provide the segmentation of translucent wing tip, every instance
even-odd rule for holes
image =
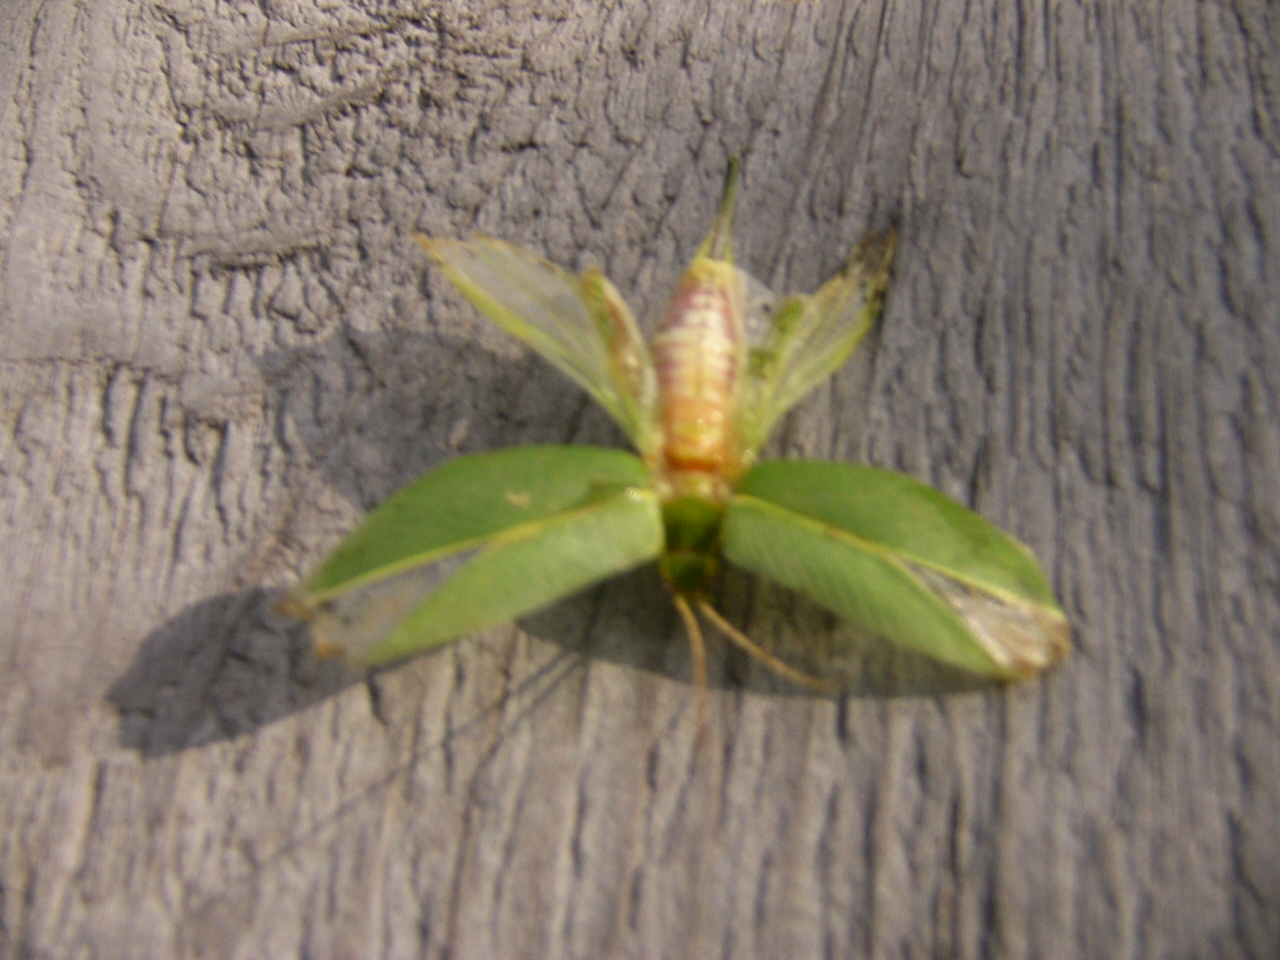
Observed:
[[[447,271],[451,268],[450,251],[468,246],[468,241],[463,241],[447,238],[434,238],[421,233],[414,232],[412,236],[421,249],[427,254],[435,265]],[[495,244],[500,243],[487,237],[473,236],[471,243],[478,241],[489,244]]]
[[[450,238],[431,237],[425,234],[414,232],[412,236],[421,249],[428,255],[435,264],[447,270],[450,265],[450,251],[459,248],[464,248],[478,244],[487,245],[491,247],[510,247],[502,242],[483,235],[473,235],[469,241],[458,240]]]
[[[907,568],[958,615],[994,665],[995,672],[1012,679],[1025,679],[1051,666],[1066,656],[1070,649],[1070,627],[1064,613],[1055,605],[1036,602],[961,580],[938,570],[907,562]]]
[[[998,620],[968,619],[967,624],[997,667],[998,673],[1011,680],[1026,680],[1061,661],[1070,650],[1070,630],[1066,618],[1041,609],[1021,622],[1002,618]]]
[[[1037,610],[1030,628],[1007,631],[1000,636],[1000,650],[1007,656],[1009,668],[1016,679],[1026,679],[1064,659],[1070,650],[1070,626],[1064,615],[1059,611],[1042,608]]]

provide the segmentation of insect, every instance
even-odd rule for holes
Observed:
[[[500,240],[417,239],[439,268],[478,309],[582,386],[619,424],[638,452],[584,446],[525,446],[458,458],[425,474],[382,503],[293,593],[288,609],[310,619],[319,650],[340,651],[370,665],[391,661],[518,617],[646,562],[656,560],[688,635],[696,685],[706,691],[706,655],[699,617],[780,675],[803,684],[812,680],[776,658],[727,621],[712,605],[713,585],[725,562],[797,591],[875,634],[966,670],[998,678],[1022,678],[1051,664],[1068,650],[1069,625],[1031,551],[972,511],[905,474],[867,466],[800,460],[757,461],[757,451],[781,416],[842,364],[880,315],[895,247],[894,231],[863,239],[837,274],[812,295],[790,295],[772,305],[764,286],[734,266],[731,239],[736,169],[731,167],[719,213],[709,234],[680,280],[649,345],[616,288],[596,269],[575,276]]]

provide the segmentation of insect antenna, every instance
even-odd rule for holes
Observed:
[[[799,685],[824,693],[831,692],[839,686],[835,680],[826,680],[810,675],[790,666],[758,645],[726,619],[705,600],[697,600],[698,609],[718,630],[737,646],[779,676]]]
[[[690,643],[695,690],[695,709],[699,731],[699,741],[703,741],[706,728],[708,689],[707,659],[704,638],[699,624],[691,606],[681,593],[673,593],[674,604],[683,622]]]

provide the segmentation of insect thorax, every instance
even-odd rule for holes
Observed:
[[[705,596],[710,592],[719,567],[720,535],[724,509],[721,504],[700,496],[685,496],[666,501],[662,507],[666,544],[659,565],[663,578],[680,594],[693,597]]]

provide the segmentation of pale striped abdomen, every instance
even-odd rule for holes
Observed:
[[[660,407],[664,441],[662,449],[664,474],[699,473],[712,475],[716,479],[731,479],[739,467],[734,409],[744,353],[741,299],[736,271],[727,262],[698,258],[685,274],[650,345],[660,391]]]

